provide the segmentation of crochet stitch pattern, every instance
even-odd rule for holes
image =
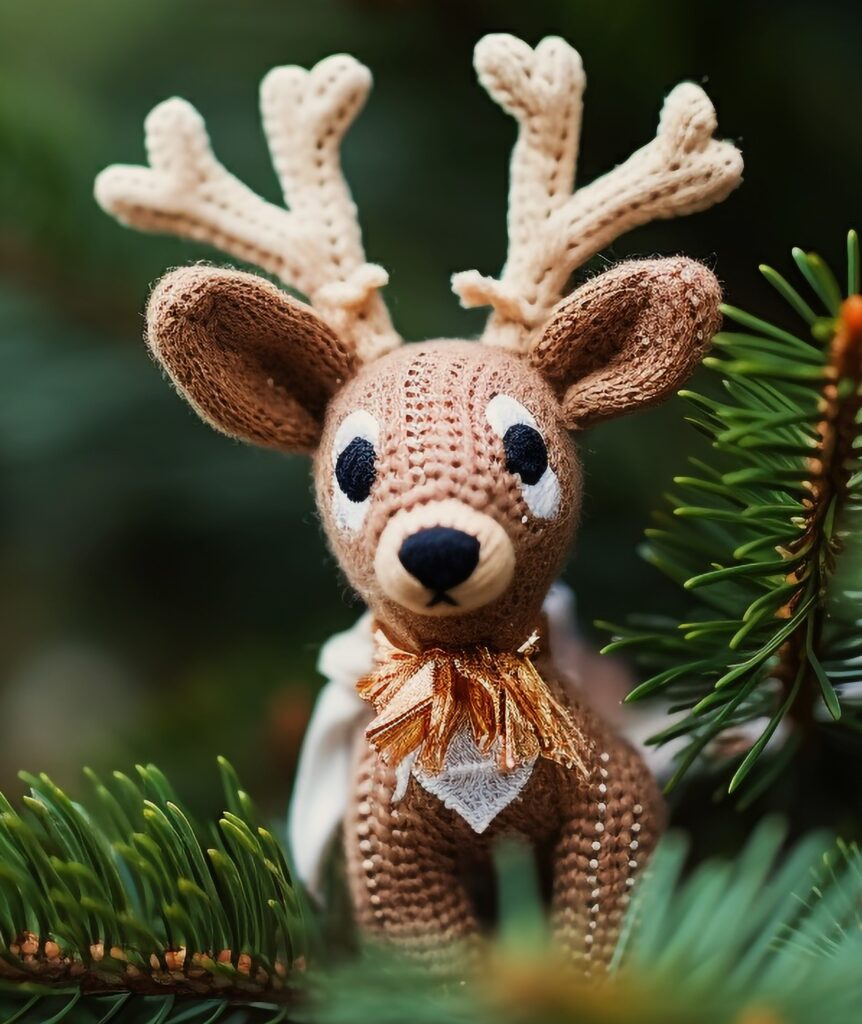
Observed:
[[[656,138],[615,169],[572,194],[578,150],[585,78],[579,54],[561,39],[549,36],[533,50],[519,39],[503,34],[486,36],[476,47],[474,63],[481,83],[498,104],[517,120],[520,133],[512,156],[508,222],[509,255],[499,281],[468,270],[453,276],[453,288],[467,307],[489,305],[495,308],[482,340],[524,352],[562,294],[572,272],[623,233],[649,221],[700,211],[725,198],[739,184],[742,168],[741,154],[732,144],[713,139],[717,124],[714,108],[702,89],[689,81],[674,88],[665,101]]]
[[[347,54],[324,59],[309,72],[297,67],[274,68],[261,83],[260,100],[264,129],[289,212],[258,197],[226,170],[213,154],[202,117],[188,102],[174,97],[157,106],[146,119],[145,130],[149,168],[113,166],[99,175],[95,188],[98,203],[124,224],[146,231],[162,232],[204,242],[258,266],[307,295],[328,324],[354,344],[362,358],[373,358],[400,343],[377,292],[389,279],[383,268],[366,262],[354,204],[340,170],[339,149],[343,136],[366,100],[372,82],[369,70]]]
[[[96,179],[97,201],[125,225],[201,240],[276,275],[308,298],[309,306],[255,274],[201,265],[171,271],[154,288],[147,310],[147,344],[176,387],[207,422],[232,437],[276,450],[312,454],[317,506],[332,552],[387,640],[358,690],[379,705],[376,724],[331,693],[313,718],[300,764],[352,765],[342,832],[355,915],[369,937],[398,944],[436,969],[462,971],[483,945],[475,882],[493,871],[491,851],[501,837],[517,835],[533,844],[548,884],[551,931],[586,971],[605,969],[633,883],[661,832],[665,810],[644,761],[568,685],[572,672],[545,638],[542,607],[576,533],[582,498],[582,473],[573,433],[596,422],[653,405],[678,389],[703,356],[719,323],[720,286],[710,269],[683,257],[623,262],[562,297],[571,273],[624,231],[653,219],[691,213],[724,199],[741,179],[741,155],[731,144],[714,139],[715,113],[703,90],[688,82],[675,88],[665,101],[656,138],[603,178],[572,192],[584,85],[580,56],[560,38],[545,39],[534,49],[511,36],[493,35],[478,42],[475,61],[481,84],[520,125],[511,168],[508,259],[498,280],[467,271],[452,281],[464,304],[493,307],[481,342],[445,338],[402,346],[379,295],[387,273],[366,259],[353,203],[340,171],[339,144],[369,91],[370,73],[350,56],[329,57],[310,71],[279,67],[264,79],[261,94],[264,127],[289,210],[269,204],[242,185],[213,156],[200,114],[178,98],[157,106],[146,122],[149,167],[110,167]],[[303,801],[338,799],[305,784]],[[304,843],[302,820],[292,813],[294,842]]]

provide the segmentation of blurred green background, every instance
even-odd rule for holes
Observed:
[[[259,802],[272,814],[284,810],[298,743],[317,684],[314,665],[320,643],[359,614],[328,555],[315,518],[306,463],[240,447],[210,432],[171,392],[144,352],[141,313],[149,286],[166,267],[213,254],[200,247],[120,229],[92,200],[93,176],[109,162],[143,162],[142,121],[153,104],[174,93],[190,99],[205,115],[217,153],[236,174],[268,198],[279,199],[255,108],[258,81],[276,63],[310,64],[333,51],[350,51],[372,68],[376,83],[370,104],[348,137],[343,161],[361,211],[367,252],[392,272],[386,298],[406,338],[477,332],[485,312],[464,312],[448,289],[449,274],[472,266],[494,274],[504,258],[507,164],[514,126],[476,85],[471,47],[485,31],[511,31],[534,43],[546,33],[562,34],[581,51],[589,77],[579,178],[589,181],[652,137],[663,95],[683,77],[705,83],[718,108],[721,132],[743,146],[746,184],[723,205],[697,217],[646,227],[621,240],[607,256],[685,251],[715,265],[733,303],[769,315],[775,307],[755,271],[761,259],[786,267],[790,245],[810,247],[839,262],[846,228],[857,224],[862,137],[858,129],[861,11],[857,3],[761,2],[486,0],[0,0],[0,787],[10,790],[17,768],[44,769],[73,785],[82,764],[127,766],[133,758],[157,760],[201,811],[219,803],[212,757],[229,755]],[[672,610],[679,596],[637,558],[636,547],[650,510],[697,440],[674,406],[602,428],[584,439],[588,496],[580,540],[568,570],[585,623],[648,607]]]

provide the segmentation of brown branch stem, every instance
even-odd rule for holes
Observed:
[[[813,623],[803,621],[781,648],[776,675],[786,696],[807,658],[810,628],[812,648],[817,651],[824,627],[828,583],[835,570],[842,545],[837,531],[824,532],[827,520],[838,521],[848,494],[848,484],[859,463],[853,446],[858,432],[857,420],[862,406],[862,295],[854,295],[844,301],[830,345],[827,378],[821,391],[817,452],[809,460],[808,496],[804,502],[806,508],[805,529],[788,554],[807,546],[809,553],[789,578],[789,582],[809,581],[816,591]],[[788,714],[804,735],[810,736],[816,704],[820,696],[820,686],[814,671],[808,663],[796,697]],[[778,614],[787,619],[792,615],[806,588],[800,587]]]
[[[125,950],[114,947],[106,953],[101,943],[92,944],[88,960],[63,953],[55,941],[24,932],[0,956],[0,980],[41,984],[50,987],[75,985],[85,992],[132,992],[144,995],[171,995],[206,996],[237,1000],[291,1001],[294,994],[288,978],[292,972],[304,970],[304,963],[300,961],[289,967],[279,961],[272,972],[267,972],[247,954],[234,955],[231,950],[223,950],[214,955],[198,953],[190,954],[184,948],[151,954],[144,964],[134,963]],[[230,974],[220,973],[217,964],[233,964],[235,971]]]

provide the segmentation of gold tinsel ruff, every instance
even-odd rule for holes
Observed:
[[[449,744],[461,728],[469,728],[480,750],[488,754],[496,745],[500,768],[504,773],[540,756],[578,770],[585,778],[588,773],[582,755],[588,743],[573,721],[567,708],[557,701],[529,658],[537,649],[538,636],[534,634],[516,653],[498,652],[482,646],[459,649],[432,648],[415,654],[396,648],[379,629],[375,632],[377,668],[357,682],[358,694],[373,705],[378,714],[365,731],[368,740],[390,766],[396,767],[406,756],[418,750],[416,766],[429,776],[441,772]]]

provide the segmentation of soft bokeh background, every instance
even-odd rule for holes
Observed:
[[[608,256],[686,251],[714,264],[735,304],[770,314],[773,304],[755,271],[763,258],[786,267],[791,244],[813,247],[837,261],[847,227],[859,223],[861,11],[855,3],[770,2],[479,0],[0,0],[0,785],[9,791],[17,768],[44,769],[73,785],[82,764],[127,766],[135,758],[157,760],[201,811],[218,802],[214,755],[229,755],[256,798],[273,814],[285,807],[298,742],[317,684],[314,665],[320,642],[359,615],[325,550],[314,514],[305,462],[241,448],[207,430],[170,391],[144,353],[141,312],[150,283],[167,267],[211,254],[192,245],[122,230],[94,205],[92,179],[108,162],[142,162],[142,120],[153,104],[172,94],[184,95],[202,110],[221,160],[267,198],[278,198],[255,106],[258,81],[276,63],[308,64],[343,49],[371,65],[377,81],[370,105],[348,137],[344,160],[361,211],[369,257],[391,269],[387,301],[407,338],[477,332],[484,314],[462,312],[447,287],[450,273],[472,266],[495,273],[504,257],[506,170],[514,126],[474,83],[472,45],[485,31],[512,31],[533,42],[550,32],[564,35],[582,51],[589,79],[579,177],[588,181],[652,137],[663,94],[683,77],[705,82],[718,108],[722,133],[739,141],[746,155],[746,183],[725,205],[697,217],[643,228],[620,242]],[[674,405],[586,436],[588,510],[567,576],[577,590],[583,623],[647,607],[672,609],[679,596],[637,558],[636,547],[650,510],[697,441]]]

